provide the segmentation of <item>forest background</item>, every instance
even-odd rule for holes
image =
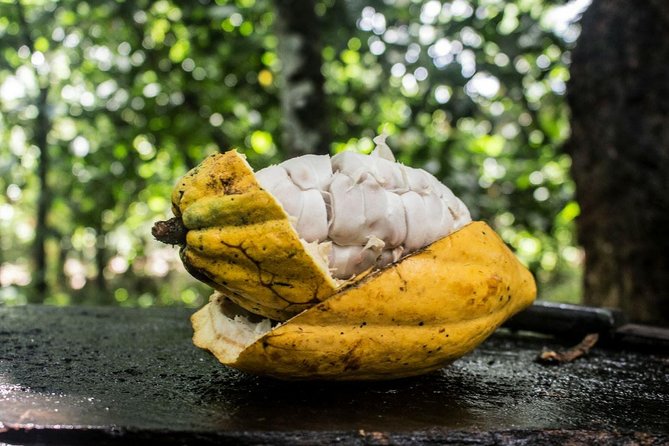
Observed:
[[[185,273],[175,250],[151,239],[151,223],[170,216],[170,192],[177,179],[210,153],[237,147],[256,169],[302,153],[336,153],[343,150],[371,151],[373,137],[384,129],[390,134],[389,143],[402,163],[431,171],[465,201],[475,218],[488,221],[536,275],[541,299],[581,302],[584,252],[576,242],[575,221],[580,211],[570,173],[571,159],[562,148],[571,134],[566,96],[572,51],[580,31],[578,20],[590,1],[496,0],[274,1],[263,0],[131,1],[25,0],[0,4],[0,304],[112,304],[125,306],[200,305],[208,298],[207,288]]]

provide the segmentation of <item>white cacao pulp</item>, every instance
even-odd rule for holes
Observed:
[[[325,258],[333,277],[347,279],[372,267],[382,267],[455,231],[471,221],[469,210],[449,189],[428,172],[397,163],[382,134],[374,139],[376,146],[371,155],[349,152],[342,152],[332,157],[325,155],[304,155],[258,171],[256,177],[260,184],[280,202],[302,240]]]

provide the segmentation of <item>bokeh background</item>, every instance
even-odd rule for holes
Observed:
[[[291,67],[306,61],[322,79],[309,118],[319,123],[325,145],[312,150],[370,152],[373,137],[385,128],[398,160],[432,172],[462,198],[476,219],[487,220],[537,276],[540,298],[579,303],[584,255],[576,243],[574,222],[580,211],[569,174],[571,159],[561,149],[570,132],[565,95],[572,49],[579,34],[578,21],[589,0],[466,0],[304,1],[311,8],[288,8],[267,0],[127,1],[21,0],[0,5],[0,304],[103,304],[129,306],[176,305],[199,306],[208,298],[208,289],[184,272],[175,248],[159,244],[149,235],[152,222],[170,217],[170,192],[177,179],[210,153],[237,147],[257,169],[307,151],[312,134],[290,126],[291,104],[304,95],[303,86],[290,80]],[[301,25],[310,48],[293,44],[295,30],[281,24]]]

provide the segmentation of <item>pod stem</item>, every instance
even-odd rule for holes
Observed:
[[[155,239],[163,243],[173,245],[184,245],[186,242],[186,235],[188,230],[184,225],[182,219],[179,217],[175,217],[165,221],[159,221],[154,224],[151,232]]]

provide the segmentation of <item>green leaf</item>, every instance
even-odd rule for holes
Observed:
[[[571,202],[567,203],[557,216],[560,221],[564,223],[570,222],[580,215],[580,207],[577,202],[573,201],[569,201]]]
[[[482,153],[492,157],[497,157],[501,155],[503,151],[505,143],[504,138],[500,135],[483,135],[472,140],[471,147],[472,151],[478,153]]]
[[[169,57],[172,62],[177,63],[181,62],[189,55],[190,51],[190,42],[185,39],[180,39],[170,48],[169,53]]]
[[[261,154],[266,154],[272,149],[273,145],[273,139],[271,134],[264,131],[256,130],[251,134],[250,141],[251,147],[256,153]]]

